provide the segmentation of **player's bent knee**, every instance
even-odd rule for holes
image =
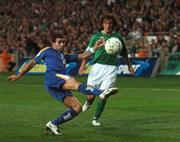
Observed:
[[[78,113],[80,113],[82,110],[82,106],[80,105],[75,105],[75,107],[74,105],[72,109],[76,111]]]
[[[95,99],[95,96],[93,95],[88,95],[87,98],[90,102],[91,101]]]

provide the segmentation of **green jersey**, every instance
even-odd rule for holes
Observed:
[[[118,54],[114,54],[113,55],[107,54],[104,47],[97,49],[93,56],[93,63],[96,63],[108,65],[117,65],[118,60],[117,58]],[[96,41],[102,38],[106,41],[110,38],[113,37],[115,37],[119,39],[122,43],[123,47],[120,53],[119,54],[120,55],[124,57],[127,56],[127,51],[124,43],[122,38],[120,34],[116,32],[114,32],[111,34],[107,34],[103,33],[103,31],[99,32],[93,35],[89,42],[88,47],[88,48],[92,48],[95,45]]]

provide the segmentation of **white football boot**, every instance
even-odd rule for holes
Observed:
[[[59,128],[55,125],[51,123],[53,122],[49,121],[46,125],[46,130],[50,131],[55,135],[62,135],[58,129]]]
[[[82,107],[82,111],[84,112],[88,110],[89,109],[91,105],[87,103],[89,102],[87,100]]]
[[[97,127],[101,125],[101,123],[99,121],[95,120],[93,120],[92,123],[93,126]]]
[[[118,88],[109,88],[109,89],[102,91],[104,92],[99,95],[100,99],[105,99],[109,97],[111,95],[113,95],[117,93],[118,92]]]

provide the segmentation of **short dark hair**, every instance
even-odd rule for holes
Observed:
[[[103,24],[104,20],[112,20],[113,22],[113,27],[117,27],[117,22],[114,16],[110,14],[106,14],[102,16],[101,19],[101,24]]]
[[[65,35],[64,35],[60,33],[52,33],[51,36],[51,42],[55,42],[57,38],[66,38]]]

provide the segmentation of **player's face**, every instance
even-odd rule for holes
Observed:
[[[111,19],[105,19],[104,18],[103,23],[102,25],[104,30],[103,30],[106,34],[110,34],[113,30],[113,20]]]
[[[66,42],[66,39],[64,38],[57,38],[55,42],[53,42],[53,48],[55,48],[57,50],[62,51],[65,46]]]

